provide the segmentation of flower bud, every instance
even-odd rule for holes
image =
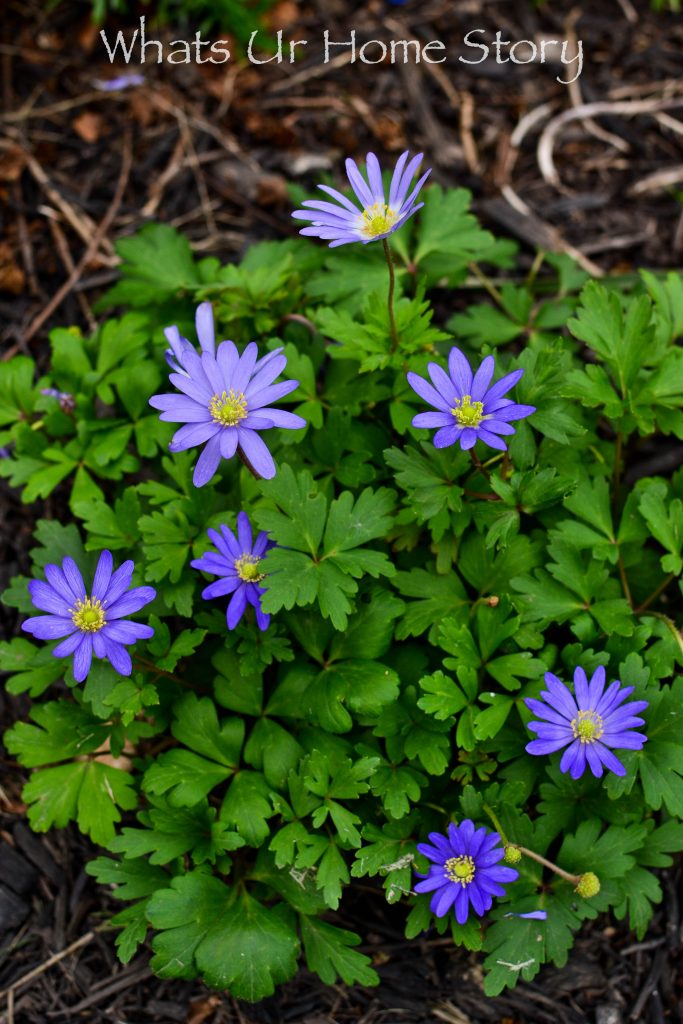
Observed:
[[[575,892],[584,899],[589,899],[597,895],[600,891],[600,882],[596,874],[592,872],[586,872],[579,877],[579,880],[575,888]]]
[[[505,851],[504,857],[504,861],[509,864],[516,864],[521,861],[522,855],[518,847],[509,844],[504,847]]]
[[[487,599],[486,604],[490,607],[494,608],[498,606],[500,600],[497,595],[492,595]]]

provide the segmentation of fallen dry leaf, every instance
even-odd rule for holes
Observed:
[[[186,1019],[186,1024],[204,1024],[208,1017],[212,1015],[214,1010],[221,1004],[221,997],[215,994],[189,1002],[188,1015]]]
[[[274,6],[266,16],[265,21],[268,31],[273,32],[280,30],[288,29],[297,23],[300,19],[300,12],[297,4],[289,0],[282,0]]]
[[[82,23],[77,35],[79,45],[84,52],[90,53],[95,45],[99,40],[100,26],[89,18]]]
[[[89,143],[95,143],[100,137],[104,127],[104,121],[101,115],[90,111],[85,111],[72,121],[73,128],[80,138]]]
[[[5,291],[15,295],[21,294],[24,288],[26,280],[24,272],[15,261],[12,247],[7,241],[0,243],[0,291]]]
[[[20,177],[26,163],[26,155],[22,148],[15,144],[11,144],[5,149],[0,150],[0,180],[8,182],[17,181]]]

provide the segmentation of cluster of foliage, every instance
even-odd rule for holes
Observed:
[[[127,905],[114,919],[120,957],[126,962],[152,929],[153,968],[161,977],[195,977],[247,999],[260,999],[295,972],[299,955],[326,982],[375,984],[378,977],[357,936],[329,920],[353,879],[381,879],[388,903],[405,903],[409,939],[432,927],[485,956],[487,994],[534,977],[546,960],[562,966],[581,923],[608,909],[642,936],[662,895],[656,874],[683,845],[683,684],[675,677],[683,652],[675,617],[681,610],[683,471],[658,476],[652,439],[683,434],[683,280],[675,275],[597,284],[564,256],[540,256],[526,279],[517,272],[515,246],[484,231],[468,211],[468,193],[431,187],[421,212],[391,237],[396,261],[398,346],[393,346],[386,300],[387,270],[379,244],[332,250],[302,239],[256,244],[238,266],[194,259],[187,240],[167,226],[151,225],[119,244],[123,273],[99,309],[126,309],[86,339],[76,327],[52,331],[49,371],[37,380],[33,361],[21,355],[0,366],[0,471],[29,503],[54,493],[59,516],[37,522],[33,555],[36,573],[70,555],[90,579],[101,550],[136,561],[135,583],[154,586],[157,596],[145,611],[155,635],[136,644],[129,678],[96,659],[84,684],[76,684],[69,663],[23,636],[0,646],[8,692],[32,697],[31,722],[18,722],[4,737],[8,749],[32,774],[23,793],[34,830],[73,822],[106,850],[87,869]],[[284,344],[288,375],[301,383],[285,402],[308,426],[267,434],[279,470],[272,480],[257,481],[235,457],[201,490],[191,484],[197,450],[168,453],[174,428],[149,407],[149,396],[167,389],[164,328],[174,324],[192,340],[195,306],[211,301],[220,337],[270,350]],[[559,755],[531,757],[526,698],[537,698],[548,670],[568,682],[577,664],[590,674],[600,665],[647,703],[644,749],[620,752],[627,774],[573,779],[559,771]],[[430,866],[416,846],[453,820],[489,825],[491,812],[510,842],[552,859],[567,873],[597,872],[602,888],[591,899],[526,855],[516,867],[520,875],[485,918],[433,917],[428,896],[414,893],[414,873]],[[455,342],[476,364],[495,351],[498,374],[524,368],[514,399],[538,410],[518,426],[505,454],[478,445],[483,467],[457,446],[439,450],[411,418],[425,409],[405,378],[446,357]],[[225,600],[202,601],[206,579],[189,564],[210,549],[206,529],[235,524],[241,510],[278,545],[266,554],[263,609],[273,620],[262,632],[249,609],[235,630],[226,629]],[[461,286],[483,267],[508,273],[509,282],[463,308]],[[34,615],[25,577],[16,577],[4,595],[5,604]],[[541,910],[547,919],[512,916]]]
[[[205,31],[215,28],[232,34],[240,41],[248,40],[252,32],[262,27],[263,18],[271,8],[275,6],[277,0],[142,0],[152,26],[172,26],[176,28],[185,25]],[[89,0],[92,10],[92,20],[98,24],[103,24],[116,16],[127,15],[138,6],[130,0]],[[61,0],[49,0],[49,7],[57,6]]]

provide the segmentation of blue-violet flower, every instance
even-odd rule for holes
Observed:
[[[186,352],[196,352],[190,341],[181,335],[176,324],[163,329],[165,336],[171,347],[165,351],[165,359],[173,372],[189,376],[183,365],[183,357]],[[197,307],[195,315],[195,325],[202,352],[207,351],[210,355],[215,356],[215,332],[213,310],[210,302],[203,302]]]
[[[565,774],[568,770],[573,780],[583,776],[587,763],[595,777],[601,777],[605,768],[620,776],[626,775],[626,769],[609,748],[640,750],[648,738],[634,729],[645,724],[644,720],[636,716],[648,706],[648,701],[627,701],[635,687],[621,687],[620,681],[613,681],[605,692],[606,673],[604,667],[599,666],[588,681],[585,671],[578,666],[574,673],[574,696],[566,685],[552,673],[546,673],[544,679],[547,689],[540,694],[541,700],[526,697],[525,704],[541,721],[530,721],[528,728],[539,737],[526,746],[526,752],[536,755],[546,755],[566,747],[560,763],[560,770]]]
[[[483,916],[491,907],[494,898],[506,895],[501,883],[514,882],[519,877],[517,870],[498,863],[505,857],[500,835],[484,827],[475,830],[473,822],[466,818],[460,825],[448,824],[448,837],[437,833],[429,833],[430,844],[418,844],[416,849],[432,862],[427,875],[414,886],[418,893],[433,892],[430,907],[437,917],[442,917],[454,906],[456,921],[462,925],[467,921],[470,904],[477,916]]]
[[[195,466],[193,478],[194,486],[201,487],[213,477],[222,458],[230,459],[238,449],[251,468],[261,477],[269,479],[275,475],[275,464],[267,447],[258,432],[270,428],[298,429],[306,425],[306,421],[296,414],[268,406],[297,388],[298,380],[286,380],[274,385],[273,380],[285,369],[287,359],[277,351],[258,361],[258,348],[255,342],[248,343],[240,357],[233,341],[221,341],[214,356],[209,346],[213,325],[209,334],[207,317],[203,324],[200,340],[204,348],[200,356],[188,342],[173,349],[179,365],[168,379],[182,393],[154,395],[150,400],[152,407],[162,410],[161,420],[185,424],[175,434],[169,446],[174,453],[207,443]]]
[[[221,577],[203,590],[202,597],[206,599],[232,594],[226,615],[228,629],[232,630],[237,626],[248,604],[254,607],[258,626],[262,630],[267,630],[271,617],[261,610],[261,595],[266,591],[259,583],[265,577],[258,566],[266,552],[276,545],[268,540],[266,531],[261,531],[254,542],[250,520],[245,512],[239,512],[237,519],[237,537],[227,525],[220,525],[220,532],[209,528],[208,534],[219,553],[210,551],[189,564],[196,569]]]
[[[522,369],[515,370],[490,386],[495,366],[494,358],[487,355],[474,375],[466,356],[456,347],[452,347],[448,360],[449,373],[436,363],[428,363],[428,370],[432,384],[411,371],[407,375],[408,383],[417,394],[438,411],[417,414],[412,421],[412,426],[420,428],[438,428],[434,438],[434,445],[438,448],[450,447],[458,440],[463,450],[471,449],[479,439],[493,448],[505,451],[508,447],[499,435],[513,435],[515,431],[508,421],[521,419],[535,412],[535,406],[517,404],[503,396],[514,386],[524,373]]]
[[[129,590],[134,564],[130,559],[113,572],[112,552],[103,550],[98,561],[91,590],[88,595],[80,570],[72,558],[65,556],[61,568],[53,563],[45,566],[46,581],[31,580],[28,585],[33,606],[49,614],[29,618],[22,625],[23,630],[42,640],[65,639],[52,650],[55,657],[74,656],[73,668],[75,680],[82,682],[90,671],[92,655],[108,659],[118,674],[130,676],[132,668],[130,655],[124,646],[152,636],[155,632],[150,626],[127,620],[123,617],[135,613],[156,597],[156,591],[147,585]]]
[[[295,211],[292,216],[300,220],[309,221],[311,226],[300,229],[300,234],[330,240],[330,247],[356,242],[368,243],[386,237],[395,231],[424,204],[416,202],[419,193],[431,170],[427,170],[409,193],[412,180],[422,160],[423,154],[416,155],[408,162],[409,152],[405,151],[398,160],[391,179],[388,198],[385,193],[380,166],[374,153],[367,153],[367,182],[352,159],[346,159],[346,171],[349,182],[360,204],[361,209],[336,189],[320,184],[318,188],[333,198],[335,203],[319,200],[307,200],[302,203],[303,209]]]

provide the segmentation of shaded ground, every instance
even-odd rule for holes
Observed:
[[[344,0],[283,1],[274,11],[269,32],[282,26],[286,38],[310,38],[311,55],[295,65],[144,66],[145,85],[110,93],[94,84],[114,74],[85,7],[69,3],[48,14],[40,5],[10,0],[2,30],[0,85],[5,113],[0,121],[0,206],[4,223],[0,251],[0,333],[6,357],[20,350],[40,359],[49,327],[66,323],[94,326],[93,300],[116,276],[115,240],[155,218],[186,230],[198,252],[231,260],[255,240],[293,234],[287,182],[312,186],[322,170],[338,176],[345,156],[362,157],[368,149],[393,158],[404,148],[423,149],[439,183],[472,188],[477,212],[492,230],[519,238],[530,263],[536,245],[573,252],[592,272],[677,266],[683,249],[681,138],[683,131],[683,18],[650,13],[647,3],[611,0],[575,8],[565,0],[537,9],[527,0],[411,0],[402,8],[371,0],[354,14]],[[383,980],[379,990],[328,988],[306,973],[255,1008],[192,984],[159,982],[149,974],[146,953],[125,968],[116,961],[111,934],[96,930],[113,903],[83,872],[93,848],[72,829],[36,839],[23,824],[19,772],[5,759],[0,778],[0,992],[35,968],[44,969],[0,1004],[0,1024],[45,1024],[50,1021],[273,1024],[282,1020],[312,1024],[416,1024],[427,1021],[515,1024],[665,1022],[683,1020],[681,868],[663,878],[666,896],[644,944],[607,918],[582,934],[568,966],[497,1000],[483,1000],[477,961],[436,937],[407,943],[401,939],[402,908],[388,908],[379,895],[360,888],[344,902],[345,924],[361,932]],[[485,41],[552,38],[584,40],[584,72],[571,88],[555,81],[572,75],[561,65],[459,64],[458,55],[476,60],[481,52],[462,45],[466,31],[486,27]],[[442,40],[450,58],[445,65],[372,66],[321,63],[322,30],[345,40],[353,26],[358,38]],[[26,565],[34,515],[53,515],[49,503],[26,509],[2,483],[0,506],[0,585]],[[26,713],[24,703],[0,694],[0,725]],[[594,122],[590,110],[569,121],[565,112],[594,101],[611,104]],[[195,27],[180,25],[156,38],[193,38]],[[10,610],[0,606],[0,633],[15,629]],[[49,958],[76,943],[78,947],[46,968]],[[135,24],[144,8],[109,29]]]

